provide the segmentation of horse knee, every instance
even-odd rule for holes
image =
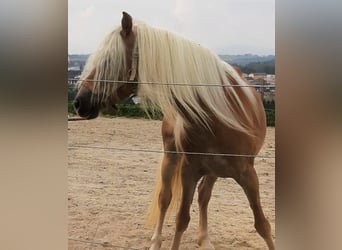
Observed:
[[[204,207],[208,204],[210,199],[210,195],[208,194],[199,193],[198,198],[198,202],[200,207]]]
[[[207,204],[209,202],[210,196],[203,187],[204,186],[199,186],[198,191],[198,202],[200,206],[204,204]]]
[[[161,211],[166,211],[170,203],[172,197],[172,193],[171,190],[164,188],[161,189],[159,196],[159,207]]]
[[[179,232],[184,232],[187,228],[190,221],[190,216],[189,214],[183,215],[177,217],[176,231]]]
[[[212,179],[208,179],[209,177],[204,177],[198,187],[198,202],[200,206],[201,207],[205,207],[209,203],[211,196],[213,186],[217,178],[218,177],[210,177]]]

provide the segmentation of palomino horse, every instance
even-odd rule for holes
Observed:
[[[88,60],[81,78],[82,80],[74,104],[80,116],[90,119],[97,117],[103,103],[114,105],[133,94],[140,95],[143,103],[150,108],[157,107],[163,111],[162,133],[164,150],[181,152],[177,154],[165,152],[162,161],[160,179],[152,206],[150,219],[154,219],[155,227],[150,249],[160,249],[162,241],[162,229],[168,206],[180,196],[179,209],[176,220],[176,230],[171,249],[179,249],[182,236],[190,220],[189,211],[197,183],[201,179],[198,189],[199,215],[199,249],[215,249],[208,238],[207,221],[207,209],[213,187],[218,177],[233,178],[244,190],[253,211],[256,230],[264,239],[269,249],[274,249],[270,225],[264,214],[260,203],[258,178],[254,166],[254,157],[259,151],[263,143],[266,131],[265,116],[262,103],[256,91],[248,85],[237,71],[204,47],[167,31],[150,27],[142,23],[134,24],[130,15],[124,12],[120,26],[106,36],[103,42]],[[185,152],[220,153],[203,155],[189,154]],[[227,156],[227,154],[239,154],[239,156]]]

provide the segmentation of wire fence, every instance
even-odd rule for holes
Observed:
[[[213,157],[217,156],[224,157],[241,157],[254,158],[271,159],[275,159],[275,156],[263,155],[239,154],[222,153],[202,152],[193,152],[179,151],[163,150],[159,150],[130,148],[108,147],[101,146],[81,145],[74,144],[68,146],[68,149],[86,149],[107,150],[123,152],[151,153],[181,155],[187,155],[207,157],[209,156]],[[93,240],[87,240],[75,238],[68,238],[69,241],[78,242],[82,244],[85,244],[97,246],[109,249],[137,250],[146,250],[147,248],[146,246],[137,248],[116,245],[109,242],[101,242]],[[78,119],[76,117],[75,121],[82,120],[82,118]]]
[[[168,86],[173,85],[181,87],[243,87],[241,88],[248,87],[253,87],[257,89],[261,93],[262,91],[262,96],[268,92],[263,89],[274,89],[276,89],[276,86],[271,84],[256,84],[236,85],[217,84],[199,83],[195,84],[191,83],[173,83],[151,82],[143,82],[123,81],[105,80],[101,80],[100,82],[103,83],[114,83],[135,84],[143,84],[148,85],[146,84],[155,85],[161,85]],[[86,79],[82,79],[68,78],[68,83],[73,83],[68,85],[68,89],[71,90],[70,97],[70,99],[68,96],[68,101],[69,101],[73,100],[76,93],[72,92],[78,89],[78,85],[77,83],[81,82]],[[95,80],[89,80],[87,79],[88,82],[99,82]],[[274,111],[274,109],[270,109],[266,108],[265,111]],[[274,92],[270,93],[274,95]]]
[[[194,156],[211,157],[241,157],[252,158],[271,159],[275,159],[275,156],[264,155],[242,154],[223,153],[203,152],[171,151],[173,150],[161,150],[129,148],[111,147],[98,146],[84,145],[80,145],[74,144],[68,146],[68,149],[86,149],[107,150],[123,152],[153,153],[163,154],[184,155]],[[253,84],[239,85],[213,84],[207,84],[173,83],[149,82],[141,82],[121,81],[105,80],[101,80],[100,83],[112,83],[135,84],[146,85],[146,84],[167,86],[174,85],[182,87],[252,87],[261,89],[262,88],[274,88],[275,90],[275,85],[263,84],[257,85]],[[85,240],[81,239],[69,238],[70,241],[80,242],[80,243],[96,245],[107,248],[118,249],[137,250],[141,250],[146,249],[145,247],[139,248],[125,247],[112,244],[108,242],[99,242],[91,240]],[[78,83],[84,80],[81,79],[68,79],[68,83],[70,83],[73,85],[68,85],[68,89],[73,89],[77,88]],[[75,121],[86,120],[83,118],[75,117],[71,117],[68,121]],[[265,109],[265,111],[274,111],[274,109]],[[86,80],[89,82],[97,82],[94,80]]]
[[[262,155],[244,154],[221,153],[205,152],[195,152],[181,151],[163,150],[141,149],[124,148],[114,147],[95,146],[85,145],[69,145],[68,148],[71,149],[79,148],[88,149],[111,150],[114,151],[139,152],[142,153],[152,153],[167,154],[182,155],[211,156],[232,157],[239,157],[254,158],[275,159],[275,156]]]
[[[68,146],[68,149],[88,149],[109,150],[129,152],[150,153],[176,154],[192,155],[205,156],[212,156],[235,157],[249,157],[260,158],[275,159],[275,156],[261,155],[236,154],[219,153],[199,152],[188,152],[180,151],[162,150],[140,149],[125,148],[113,147],[95,146],[85,145],[77,145],[73,144],[73,145]],[[135,250],[143,250],[147,249],[145,246],[143,247],[136,248],[116,245],[108,242],[102,242],[91,240],[87,240],[75,238],[68,238],[69,242],[70,241],[78,242],[84,244],[96,245],[105,248],[112,249]]]
[[[233,157],[237,157],[260,158],[265,158],[274,159],[276,156],[256,155],[240,154],[220,153],[198,152],[193,152],[171,151],[158,150],[142,149],[118,148],[110,147],[92,146],[86,145],[71,145],[67,148],[86,148],[90,149],[111,150],[117,151],[136,152],[152,153],[175,154],[191,155],[206,156],[214,156]],[[115,83],[138,84],[143,84],[166,85],[188,86],[203,87],[249,87],[266,88],[268,87],[275,88],[275,85],[234,85],[212,84],[201,84],[179,83],[172,83],[150,82],[141,82],[123,81],[105,80],[101,80],[100,82]],[[85,79],[75,79],[69,78],[68,80],[69,84],[71,82],[75,83],[83,81]],[[67,121],[75,121],[84,120],[86,119],[75,117],[77,118],[71,118]],[[86,80],[89,82],[98,82],[97,80]],[[266,107],[265,111],[274,111],[274,109],[267,109]],[[68,88],[73,88],[77,86],[76,84],[74,85]]]
[[[213,84],[207,83],[172,83],[152,82],[145,82],[127,81],[107,80],[100,80],[80,79],[75,79],[69,78],[67,82],[76,83],[84,81],[91,82],[112,83],[132,84],[145,85],[161,85],[168,86],[172,85],[179,86],[187,87],[185,86],[192,87],[244,87],[265,88],[275,88],[275,85],[267,84],[269,85],[260,84],[262,85],[254,84],[245,84],[247,85],[232,84],[226,85],[228,84],[219,84],[211,83]]]

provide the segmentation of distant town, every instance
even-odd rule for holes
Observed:
[[[220,58],[231,65],[239,67],[243,73],[244,78],[249,81],[251,85],[254,85],[256,89],[260,94],[264,102],[275,102],[275,88],[276,84],[275,75],[275,56],[271,55],[267,56],[261,56],[249,54],[244,55],[219,55]],[[68,79],[75,79],[79,78],[82,71],[89,55],[74,55],[70,54],[68,57]]]

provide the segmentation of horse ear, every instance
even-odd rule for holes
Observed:
[[[121,34],[125,36],[129,35],[132,30],[132,18],[128,13],[124,12],[123,11],[123,16],[121,22],[122,30]]]

